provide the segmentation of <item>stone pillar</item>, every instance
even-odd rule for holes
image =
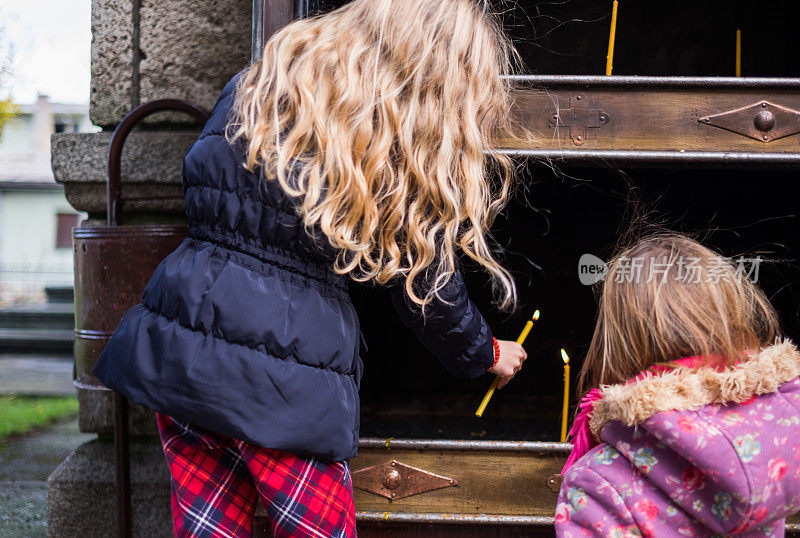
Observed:
[[[93,124],[112,129],[135,107],[145,102],[166,97],[190,100],[210,110],[225,83],[249,63],[251,40],[251,0],[231,0],[223,2],[216,0],[92,0],[91,92],[90,115]],[[155,121],[169,121],[185,125],[190,124],[184,116],[166,114]]]
[[[197,131],[154,131],[134,132],[129,135],[124,147],[122,157],[123,198],[135,198],[123,203],[124,224],[178,222],[184,221],[184,209],[182,183],[182,162],[184,154],[197,137]],[[54,134],[51,141],[52,149],[51,164],[56,181],[64,185],[65,195],[68,201],[75,209],[89,213],[88,225],[105,222],[107,201],[106,191],[107,155],[111,132]]]
[[[251,38],[251,0],[92,0],[91,90],[90,119],[104,130],[98,134],[54,134],[51,139],[53,172],[57,181],[64,185],[66,198],[75,209],[90,214],[84,227],[106,223],[106,157],[112,130],[135,107],[152,99],[177,98],[195,102],[210,111],[225,83],[249,63]],[[48,534],[54,537],[103,537],[116,535],[115,475],[112,435],[114,422],[109,391],[78,385],[81,431],[97,433],[99,438],[80,447],[55,470],[48,480]],[[126,143],[122,162],[123,198],[138,198],[123,205],[123,224],[177,223],[185,221],[181,172],[183,155],[196,138],[199,126],[182,114],[163,113],[152,117],[141,129],[131,134]],[[134,405],[131,413],[132,455],[133,523],[135,536],[172,537],[169,509],[169,474],[156,436],[152,413]]]

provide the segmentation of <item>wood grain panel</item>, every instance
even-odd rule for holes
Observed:
[[[535,89],[529,84],[520,84],[514,93],[515,101],[514,114],[517,120],[537,136],[533,143],[525,147],[500,140],[501,144],[509,149],[604,150],[749,152],[762,153],[797,153],[800,149],[800,133],[766,143],[716,127],[699,123],[700,118],[765,101],[800,111],[800,83],[796,88],[763,86],[715,87],[683,85],[671,87],[667,84],[640,86],[631,84],[613,85],[556,85]],[[552,117],[557,112],[571,120],[566,123],[589,124],[582,144],[574,143],[569,126],[555,126]],[[597,126],[586,111],[599,111],[607,116],[607,123]]]
[[[380,464],[393,459],[405,464],[457,480],[459,485],[417,495],[390,502],[384,498],[358,489],[354,490],[357,510],[385,512],[442,513],[467,514],[490,514],[548,516],[553,514],[557,495],[547,488],[546,481],[548,477],[559,472],[565,460],[561,455],[506,452],[452,451],[429,450],[425,451],[392,449],[388,450],[364,450],[350,463],[353,471]]]

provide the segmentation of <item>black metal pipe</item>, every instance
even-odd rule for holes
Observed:
[[[125,538],[132,538],[131,484],[130,479],[130,454],[128,413],[128,399],[120,393],[114,392],[114,400],[116,469],[117,491],[117,508],[118,536]]]
[[[554,517],[548,516],[522,516],[475,514],[441,513],[380,512],[368,511],[360,511],[356,513],[356,518],[359,523],[377,523],[390,524],[395,523],[428,524],[475,525],[546,527],[554,527]]]
[[[310,12],[309,0],[295,0],[295,19],[307,18],[309,16]]]
[[[521,526],[537,528],[553,528],[555,521],[553,516],[528,516],[450,513],[426,513],[358,511],[355,517],[359,523],[382,524],[395,524],[399,523],[412,524],[467,525],[496,526]],[[800,524],[787,523],[784,528],[788,534],[793,535],[800,533]]]
[[[785,169],[800,167],[800,153],[717,152],[703,151],[661,151],[639,150],[565,150],[543,149],[503,149],[499,151],[509,156],[551,163],[562,163],[566,165],[632,167],[642,168],[653,167],[664,167],[737,168],[757,167],[760,169],[772,167],[779,167]]]
[[[640,87],[662,88],[673,87],[699,88],[706,89],[714,88],[729,89],[789,89],[796,90],[800,89],[800,78],[761,78],[739,77],[712,77],[640,76],[562,75],[511,75],[504,78],[518,85],[547,88],[555,86]]]
[[[254,62],[260,58],[263,52],[264,38],[264,2],[267,0],[252,0],[251,35],[251,62]]]
[[[153,114],[164,111],[174,111],[183,112],[193,116],[204,123],[208,118],[208,113],[198,106],[186,101],[175,99],[163,99],[146,103],[136,108],[128,114],[116,128],[110,142],[108,156],[108,171],[107,194],[108,198],[107,217],[107,222],[109,226],[121,224],[120,218],[121,192],[121,157],[124,144],[131,131],[140,121]]]
[[[379,449],[383,448],[390,449],[427,450],[470,451],[515,452],[540,454],[569,455],[573,445],[567,443],[553,442],[494,441],[452,440],[406,439],[361,438],[359,444],[360,449]]]

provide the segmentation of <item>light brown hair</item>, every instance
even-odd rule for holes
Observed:
[[[240,80],[229,139],[246,139],[248,170],[263,165],[266,177],[276,179],[287,193],[300,200],[299,211],[307,227],[317,226],[338,253],[334,270],[355,280],[385,284],[399,276],[410,298],[419,305],[428,304],[454,273],[459,250],[489,273],[501,308],[515,305],[516,289],[511,276],[494,257],[487,231],[510,197],[514,168],[512,161],[497,149],[495,140],[517,140],[521,129],[511,124],[510,82],[501,76],[510,73],[515,52],[494,16],[487,9],[488,3],[471,0],[356,0],[335,11],[288,25],[267,42],[262,56]]]
[[[780,331],[778,316],[765,294],[734,261],[726,258],[688,237],[673,233],[659,233],[643,239],[618,253],[610,262],[600,295],[598,316],[592,340],[580,374],[579,385],[582,394],[594,387],[625,382],[656,363],[668,363],[684,357],[701,355],[721,357],[730,365],[774,342]]]

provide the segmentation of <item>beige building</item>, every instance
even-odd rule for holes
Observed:
[[[55,133],[91,132],[96,130],[89,120],[88,105],[80,105],[52,103],[47,96],[40,95],[34,104],[19,106],[19,113],[7,122],[0,133],[0,306],[24,302],[36,302],[44,300],[44,286],[70,286],[73,280],[71,238],[71,228],[80,222],[82,214],[75,211],[66,201],[62,186],[55,182],[50,165],[50,134]]]

